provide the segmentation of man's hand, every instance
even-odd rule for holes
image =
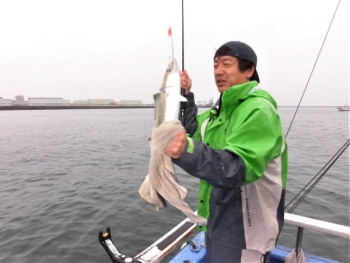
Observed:
[[[182,71],[184,72],[180,72],[180,76],[181,88],[185,90],[185,94],[189,94],[190,92],[190,90],[192,85],[192,81],[188,74],[186,70]]]
[[[168,146],[165,152],[167,155],[174,159],[179,159],[182,155],[185,150],[185,148],[187,145],[186,131],[184,130],[183,130],[179,132]]]

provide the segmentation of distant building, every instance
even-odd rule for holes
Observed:
[[[0,101],[0,106],[12,106],[13,104],[12,100],[10,99],[3,99],[1,96]]]
[[[120,105],[123,106],[141,106],[142,104],[142,100],[122,100],[118,102],[115,103]]]
[[[65,105],[63,99],[64,98],[59,98],[41,97],[34,98],[36,97],[32,98],[28,98],[28,106],[63,106]]]
[[[86,100],[74,100],[73,103],[73,105],[78,106],[84,106],[88,105],[88,101]]]
[[[208,107],[213,107],[214,105],[213,99],[214,98],[210,99],[208,103]]]
[[[88,105],[95,106],[102,106],[115,105],[115,103],[113,99],[88,99],[87,102]]]
[[[208,106],[207,105],[207,101],[198,101],[197,104],[197,106],[202,107]]]
[[[15,96],[15,101],[24,101],[24,96],[22,95],[19,95]]]
[[[14,100],[16,101],[13,101],[12,105],[15,106],[28,106],[28,101],[20,101]]]

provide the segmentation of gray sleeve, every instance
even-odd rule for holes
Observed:
[[[232,152],[214,149],[206,145],[199,141],[192,139],[194,144],[194,149],[193,154],[185,151],[179,159],[173,160],[173,162],[189,174],[206,181],[213,186],[223,188],[235,187],[243,185],[245,181],[245,165],[243,159],[238,155]]]
[[[184,126],[186,130],[187,133],[191,136],[193,135],[196,130],[197,123],[196,118],[198,111],[198,109],[195,103],[194,99],[194,95],[192,92],[184,96],[186,97],[188,101],[186,102],[185,103],[185,107]]]

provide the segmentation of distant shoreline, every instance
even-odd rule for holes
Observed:
[[[113,105],[109,106],[0,106],[0,111],[4,111],[23,110],[62,110],[81,109],[139,109],[150,108],[154,108],[154,106],[152,105],[126,106],[120,106]],[[336,106],[299,106],[302,107],[338,107]],[[198,108],[207,108],[209,109],[211,107],[198,106]],[[279,106],[279,108],[282,107],[298,107],[296,106]]]
[[[133,108],[137,109],[144,108],[154,108],[154,106],[150,105],[129,106],[118,106],[114,105],[106,106],[19,106],[15,105],[17,106],[0,106],[0,110],[59,110],[80,109],[131,109]]]

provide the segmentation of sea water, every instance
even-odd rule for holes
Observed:
[[[151,244],[185,218],[181,212],[170,206],[158,212],[138,195],[138,190],[147,173],[150,155],[149,140],[154,123],[153,116],[153,109],[91,109],[89,110],[58,110],[0,111],[0,143],[1,147],[0,172],[0,262],[18,263],[25,262],[45,263],[50,262],[111,262],[98,240],[98,232],[111,226],[113,240],[121,252],[133,257]],[[349,138],[349,112],[338,112],[335,107],[301,107],[298,112],[287,138],[289,153],[289,174],[286,196],[286,204],[311,180]],[[308,196],[296,209],[293,213],[300,215],[344,225],[349,225],[349,150],[348,148]],[[344,262],[349,262],[349,240],[311,231],[305,229],[302,244],[304,251]],[[188,196],[186,200],[192,209],[196,210],[196,196],[198,192],[198,180],[177,168],[177,173],[180,183],[188,189]],[[294,247],[296,238],[296,227],[285,226],[279,240],[279,244]],[[295,107],[281,107],[279,111],[286,134],[296,109]]]

